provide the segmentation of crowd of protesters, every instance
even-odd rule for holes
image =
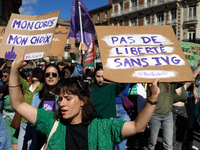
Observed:
[[[179,83],[159,83],[159,79],[155,79],[152,84],[138,83],[113,83],[103,78],[103,67],[100,65],[94,68],[87,68],[82,65],[82,59],[81,50],[87,51],[88,47],[84,43],[80,43],[78,59],[74,66],[69,66],[62,62],[51,64],[48,58],[44,58],[46,65],[44,70],[38,67],[34,68],[30,76],[25,75],[22,69],[29,62],[23,61],[23,54],[20,59],[13,62],[6,60],[0,69],[1,78],[0,87],[1,96],[0,105],[0,123],[1,127],[0,134],[0,150],[7,150],[11,149],[16,150],[40,150],[45,143],[49,140],[47,149],[68,149],[73,150],[78,149],[82,150],[107,149],[125,150],[126,149],[142,149],[146,147],[149,149],[155,149],[159,132],[162,131],[163,143],[161,149],[173,150],[180,150],[199,149],[193,145],[193,132],[194,122],[198,122],[193,110],[198,100],[198,90],[193,82]],[[51,136],[50,132],[54,124],[55,120],[59,120],[58,126],[55,134]],[[193,71],[195,79],[200,73],[200,67]]]

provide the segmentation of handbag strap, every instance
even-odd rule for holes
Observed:
[[[59,122],[59,120],[56,120],[52,128],[47,141],[47,144],[46,148],[48,145],[48,143],[52,135],[56,130],[58,126]]]

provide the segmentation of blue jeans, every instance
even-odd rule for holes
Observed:
[[[149,123],[150,135],[149,134],[148,145],[148,149],[150,150],[154,150],[155,148],[156,142],[157,144],[157,139],[160,128],[162,125],[163,141],[163,146],[165,150],[173,150],[173,119],[171,111],[169,114],[165,115],[159,115],[153,114],[153,115]]]
[[[124,121],[130,121],[131,120],[129,116],[123,106],[124,105],[119,104],[117,105],[116,106],[116,114],[117,118],[118,118]],[[115,150],[125,150],[126,145],[127,141],[128,140],[125,140],[120,143],[115,145]]]
[[[0,150],[13,150],[10,138],[8,132],[8,131],[5,124],[3,117],[1,116],[1,112],[0,114]]]
[[[18,139],[17,150],[22,150],[24,140],[25,130],[26,132],[27,123],[21,121],[19,133]],[[29,140],[28,142],[27,149],[29,149],[31,144],[32,140]]]

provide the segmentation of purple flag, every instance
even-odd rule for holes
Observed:
[[[71,9],[71,14],[70,31],[68,37],[72,37],[77,39],[81,41],[81,31],[80,26],[79,13],[78,2],[82,3],[81,4],[81,11],[82,23],[83,37],[83,41],[88,47],[90,43],[91,43],[95,36],[95,31],[93,23],[87,10],[87,9],[82,0],[73,0],[72,6]]]

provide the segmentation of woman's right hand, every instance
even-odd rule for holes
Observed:
[[[18,70],[27,65],[28,63],[28,61],[25,61],[24,58],[24,54],[21,54],[20,58],[18,60],[14,60],[11,65],[11,68],[16,68]]]

